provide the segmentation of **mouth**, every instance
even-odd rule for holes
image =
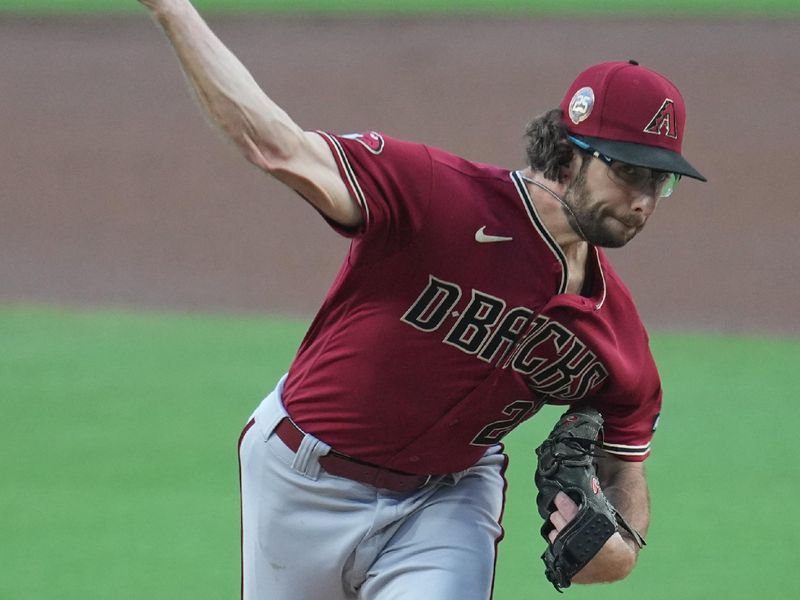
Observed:
[[[646,223],[646,219],[640,218],[629,218],[627,219],[619,218],[618,221],[628,228],[638,231],[642,229]]]

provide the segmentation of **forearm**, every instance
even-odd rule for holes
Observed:
[[[625,463],[613,458],[603,458],[598,465],[598,474],[603,492],[611,503],[630,525],[644,537],[649,526],[650,516],[650,499],[642,463]],[[607,543],[603,550],[573,578],[573,583],[596,583],[617,581],[628,576],[636,564],[640,548],[637,542],[625,531],[621,529]]]
[[[631,527],[640,533],[642,537],[646,538],[650,520],[650,500],[648,487],[644,475],[644,465],[638,464],[642,472],[625,470],[616,473],[607,483],[603,484],[603,471],[601,466],[600,473],[601,483],[604,493],[611,503],[625,519]],[[634,549],[638,556],[639,545],[628,533],[623,531],[622,536]]]
[[[265,94],[241,62],[214,34],[188,0],[145,0],[144,4],[148,6],[173,46],[185,73],[210,119],[239,147],[248,159],[268,171],[278,170],[281,163],[301,141],[303,132],[280,107]]]

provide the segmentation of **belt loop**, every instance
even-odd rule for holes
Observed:
[[[306,433],[295,455],[292,465],[292,469],[312,480],[317,480],[321,469],[319,462],[320,457],[328,454],[331,450],[330,446],[310,435]]]
[[[284,418],[284,414],[280,413],[272,413],[265,419],[259,422],[261,432],[264,441],[267,441],[280,421]]]
[[[449,485],[455,485],[467,474],[468,470],[464,470],[448,474],[449,481],[450,479]]]
[[[278,382],[274,390],[267,395],[257,409],[255,414],[258,418],[258,423],[265,443],[278,424],[287,414],[282,401],[282,393],[287,374],[284,374]]]

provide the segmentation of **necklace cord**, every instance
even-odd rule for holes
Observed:
[[[528,182],[541,189],[557,200],[561,205],[572,217],[578,234],[583,240],[588,242],[587,238],[580,226],[577,219],[576,215],[562,197],[555,193],[552,189],[537,181],[520,173],[520,175],[524,181]]]

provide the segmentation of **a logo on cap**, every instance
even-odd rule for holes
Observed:
[[[594,93],[591,87],[583,87],[574,94],[569,105],[569,116],[572,122],[577,125],[589,117],[593,109],[595,98]]]
[[[647,125],[644,130],[645,133],[660,135],[664,134],[667,138],[678,139],[677,129],[677,125],[675,113],[675,108],[673,100],[666,98],[659,109],[655,114]]]

